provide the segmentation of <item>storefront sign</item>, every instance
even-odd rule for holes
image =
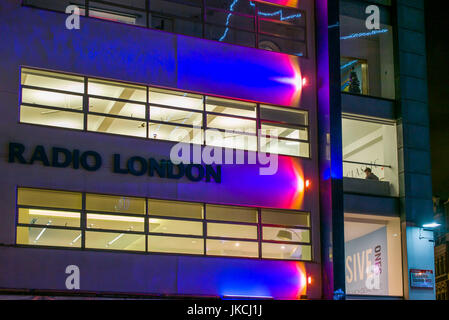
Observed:
[[[388,295],[388,268],[387,245],[386,226],[375,231],[355,239],[345,242],[346,290],[348,294],[373,295]]]
[[[410,286],[413,288],[422,288],[433,289],[434,287],[434,279],[433,270],[410,269]]]
[[[157,160],[153,158],[146,159],[146,158],[135,156],[123,160],[120,154],[114,154],[112,157],[112,167],[114,173],[123,174],[130,174],[136,176],[154,176],[156,173],[160,178],[177,179],[184,177],[193,182],[202,181],[209,182],[214,181],[217,183],[221,183],[221,165],[214,166],[199,164],[175,164],[169,160]],[[88,171],[97,171],[102,167],[103,159],[99,153],[91,150],[87,151],[81,151],[77,149],[71,150],[59,147],[53,147],[47,150],[41,145],[36,146],[29,157],[25,156],[26,152],[26,148],[23,144],[17,143],[9,143],[9,150],[8,161],[11,163],[18,163],[32,165],[38,163],[48,167],[82,169]]]

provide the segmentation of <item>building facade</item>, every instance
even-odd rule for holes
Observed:
[[[433,220],[430,169],[423,1],[305,0],[301,1],[193,0],[112,0],[106,1],[4,0],[0,5],[2,40],[0,91],[3,114],[1,121],[1,198],[4,204],[0,226],[1,294],[107,296],[303,299],[372,298],[435,299],[432,232],[421,227]]]

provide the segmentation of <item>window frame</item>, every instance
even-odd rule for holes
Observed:
[[[314,250],[315,246],[312,235],[313,226],[311,217],[312,213],[307,211],[302,211],[290,209],[285,209],[254,207],[234,205],[225,205],[218,203],[207,203],[196,201],[183,201],[150,197],[141,197],[126,195],[111,194],[91,192],[84,192],[23,186],[16,186],[15,245],[19,247],[69,249],[87,251],[101,251],[149,254],[188,255],[210,257],[242,258],[265,260],[313,262],[316,261]],[[18,244],[18,227],[32,227],[76,231],[80,231],[80,247],[43,245],[27,244]],[[18,205],[18,198],[20,189],[30,189],[44,191],[66,191],[80,194],[82,199],[82,206],[80,210],[69,209],[28,205]],[[80,227],[73,227],[37,225],[27,223],[19,223],[19,208],[31,208],[63,211],[80,212]],[[86,232],[91,232],[109,234],[113,233],[122,234],[141,235],[145,237],[145,250],[141,251],[131,250],[90,248],[86,246]],[[145,214],[134,214],[96,210],[87,210],[86,203],[86,194],[106,196],[116,196],[143,199],[145,203]],[[148,236],[174,237],[196,239],[203,241],[204,248],[202,254],[193,254],[170,252],[164,252],[150,251],[148,248]],[[154,200],[181,203],[187,203],[198,204],[202,206],[203,214],[203,218],[193,218],[149,215],[148,202]],[[142,218],[144,221],[144,231],[134,231],[114,229],[98,228],[87,228],[87,214],[100,214]],[[257,257],[250,257],[241,255],[213,255],[207,254],[207,240],[215,240],[249,242],[257,243],[258,248]],[[156,218],[181,221],[202,222],[202,235],[150,232],[149,218]],[[311,260],[288,259],[263,258],[262,244],[279,244],[305,246],[311,247]],[[207,219],[207,205],[230,208],[256,209],[257,223]],[[261,220],[262,210],[269,210],[284,213],[293,213],[308,214],[309,226],[296,227],[279,224],[264,224]],[[207,229],[207,223],[217,223],[230,225],[255,226],[257,230],[257,238],[244,238],[225,236],[208,236]],[[310,238],[308,242],[276,240],[264,240],[263,235],[263,227],[274,227],[307,230]]]

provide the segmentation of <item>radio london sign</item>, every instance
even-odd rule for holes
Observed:
[[[136,176],[157,176],[168,179],[178,179],[185,177],[189,180],[195,182],[202,181],[209,182],[213,181],[217,183],[221,183],[221,165],[186,164],[182,163],[176,164],[169,160],[157,160],[153,158],[145,158],[138,156],[132,156],[125,160],[117,153],[112,155],[112,172],[120,174],[128,174]],[[13,142],[9,142],[8,162],[13,163],[17,163],[29,165],[40,164],[47,167],[82,169],[90,172],[99,170],[103,164],[102,156],[98,152],[90,150],[86,151],[81,151],[77,149],[70,150],[66,148],[58,147],[46,148],[41,145],[36,146],[32,151],[29,157],[25,156],[27,150],[24,144]]]

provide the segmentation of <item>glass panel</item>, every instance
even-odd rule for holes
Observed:
[[[217,130],[211,129],[206,130],[206,145],[236,149],[255,151],[257,150],[257,135],[248,135],[235,133],[232,131],[221,132]]]
[[[206,6],[209,7],[217,8],[235,12],[246,13],[244,14],[254,15],[254,4],[249,1],[245,1],[225,0],[207,0],[206,2]]]
[[[86,248],[99,249],[115,250],[134,251],[145,251],[145,235],[133,234],[118,233],[102,232],[98,232],[86,231]]]
[[[65,94],[47,91],[22,88],[22,103],[35,104],[46,106],[78,110],[81,111],[83,110],[83,96]]]
[[[306,38],[305,29],[285,23],[278,23],[270,21],[259,20],[259,31],[273,35],[294,40],[305,41]]]
[[[61,211],[51,210],[37,209],[19,208],[18,222],[22,224],[50,225],[53,226],[80,227],[80,212]]]
[[[311,261],[312,257],[311,246],[307,245],[298,245],[284,244],[266,243],[262,243],[262,258],[274,259],[299,260]]]
[[[145,206],[145,198],[136,198],[132,197],[116,196],[96,194],[86,194],[86,210],[95,211],[128,213],[129,214],[145,214],[146,209]]]
[[[179,237],[174,237],[152,236],[148,236],[148,251],[151,252],[176,253],[185,254],[204,254],[204,240],[202,239]]]
[[[194,128],[181,126],[160,124],[161,123],[149,123],[149,138],[152,139],[164,140],[173,141],[179,141],[188,143],[192,143],[201,144],[203,140],[202,135],[202,131],[200,127]]]
[[[140,121],[100,116],[88,115],[88,125],[87,127],[88,131],[102,132],[107,133],[141,137],[146,138],[146,122]]]
[[[304,142],[290,141],[286,140],[282,140],[274,138],[270,138],[260,137],[260,151],[270,153],[286,155],[302,157],[309,157],[309,144]]]
[[[270,51],[281,52],[293,55],[302,57],[307,55],[307,50],[305,42],[298,41],[272,36],[264,34],[259,34],[258,40],[259,38],[258,48]]]
[[[203,98],[201,95],[197,95],[184,92],[173,91],[153,88],[149,88],[149,100],[150,104],[156,104],[176,107],[192,109],[197,110],[203,110]]]
[[[142,102],[146,102],[146,87],[142,86],[138,86],[116,82],[113,82],[96,79],[88,79],[88,91],[90,95],[94,95],[120,99],[126,100],[130,100]]]
[[[262,123],[261,126],[261,134],[266,135],[275,136],[283,138],[295,139],[304,140],[308,140],[308,132],[307,128],[300,128],[292,126],[279,124],[271,125],[266,124]]]
[[[256,104],[252,103],[239,101],[206,96],[206,111],[225,114],[246,117],[256,118]]]
[[[150,106],[150,120],[154,120],[168,122],[185,124],[198,126],[202,126],[202,113],[198,112],[192,112],[181,110],[172,109],[156,107]]]
[[[51,109],[31,107],[25,106],[22,105],[20,109],[20,123],[27,123],[43,125],[48,126],[68,128],[82,130],[84,126],[84,117],[83,113],[73,112],[69,112]]]
[[[299,10],[291,8],[275,6],[267,4],[262,3],[258,3],[258,10],[257,15],[258,13],[259,20],[265,19],[280,22],[291,24],[299,26],[305,26],[305,16]]]
[[[163,13],[164,16],[174,16],[187,18],[193,20],[201,21],[201,14],[202,0],[182,0],[174,1],[154,0],[150,0],[150,10],[160,13]]]
[[[44,246],[72,247],[81,248],[81,231],[77,230],[73,230],[53,229],[49,228],[27,227],[17,227],[17,244],[29,245]]]
[[[117,22],[129,24],[142,26],[146,26],[146,15],[144,9],[145,5],[144,5],[143,1],[138,2],[136,1],[130,3],[129,1],[122,1],[122,5],[131,6],[136,5],[137,9],[126,8],[112,5],[109,5],[90,0],[89,5],[89,16],[91,17]],[[83,15],[85,10],[80,10]],[[107,0],[111,3],[113,1]]]
[[[144,232],[144,218],[125,216],[116,215],[94,214],[87,214],[87,228],[98,229],[122,230],[125,231],[133,231]]]
[[[207,223],[207,236],[218,237],[225,237],[247,239],[257,239],[258,235],[257,230],[257,226],[239,225],[233,224],[211,223]]]
[[[154,13],[150,13],[149,20],[150,18],[150,27],[154,29],[163,30],[163,31],[192,36],[202,37],[203,30],[203,26],[201,22],[191,21],[183,19],[172,17],[167,17],[162,14]],[[201,8],[197,10],[201,12]]]
[[[230,27],[224,27],[209,25],[205,25],[205,38],[208,39],[215,40],[228,43],[236,44],[249,47],[255,47],[255,34],[250,32],[243,31],[229,28]]]
[[[203,204],[199,203],[179,202],[162,200],[148,199],[148,208],[150,216],[151,215],[159,216],[176,217],[188,218],[203,219]]]
[[[302,242],[306,243],[310,242],[310,231],[302,229],[285,228],[271,227],[263,227],[263,240],[287,241],[294,242]]]
[[[36,206],[47,207],[64,208],[77,209],[81,210],[82,204],[82,198],[81,193],[70,192],[49,190],[40,189],[22,188],[18,188],[18,197],[17,201],[18,205],[23,205]]]
[[[355,94],[361,94],[391,99],[395,99],[394,52],[393,45],[394,31],[392,25],[390,8],[382,6],[378,6],[380,10],[380,30],[368,30],[366,26],[367,15],[365,12],[367,6],[363,2],[343,0],[340,3],[340,44],[341,66],[341,89],[343,91]]]
[[[213,220],[228,221],[237,222],[258,223],[258,216],[257,209],[253,208],[236,207],[230,206],[226,206],[210,205],[206,204],[206,214],[208,220]]]
[[[292,226],[301,226],[310,227],[310,217],[309,213],[301,212],[278,211],[265,209],[262,209],[262,223],[265,224],[279,225]]]
[[[21,77],[21,84],[23,85],[34,86],[44,88],[54,89],[75,92],[80,93],[84,93],[84,78],[82,77],[75,76],[58,73],[37,70],[25,68],[22,68]]]
[[[348,294],[384,296],[403,296],[402,273],[401,226],[400,218],[392,217],[383,217],[372,215],[349,214],[345,213],[344,226],[345,250],[345,267],[346,291]],[[373,282],[377,282],[379,286],[367,286],[367,278],[373,278]],[[424,230],[423,237],[432,237],[432,230],[426,234]]]
[[[198,222],[182,220],[170,220],[166,219],[150,218],[149,221],[149,232],[158,233],[177,234],[190,235],[194,235],[203,236],[203,222]]]
[[[216,24],[233,27],[250,31],[254,31],[254,18],[249,17],[222,11],[210,9],[206,9],[206,21],[211,23]]]
[[[250,257],[258,258],[258,243],[256,242],[237,241],[225,240],[218,240],[206,239],[207,250],[207,255],[222,256],[227,256]]]
[[[134,118],[146,119],[144,118],[146,117],[145,112],[146,106],[143,104],[137,104],[119,101],[110,100],[93,98],[89,97],[89,111],[94,112],[115,115],[119,115]]]
[[[260,110],[260,115],[261,119],[283,122],[292,124],[296,125],[300,125],[307,126],[308,124],[308,113],[305,111],[297,110],[291,109],[293,110],[287,110],[283,108],[274,107],[265,105],[261,105]]]
[[[342,123],[343,163],[343,174],[345,178],[345,189],[355,189],[359,192],[389,196],[397,196],[399,192],[397,142],[396,126],[387,124],[349,119],[343,118]],[[354,179],[363,179],[371,181],[358,181]]]
[[[145,9],[146,5],[146,0],[107,0],[107,2],[115,4],[128,6],[140,9]]]
[[[234,131],[250,133],[255,134],[256,132],[256,121],[254,120],[241,119],[237,118],[213,115],[207,114],[207,126],[210,128],[229,130]]]

